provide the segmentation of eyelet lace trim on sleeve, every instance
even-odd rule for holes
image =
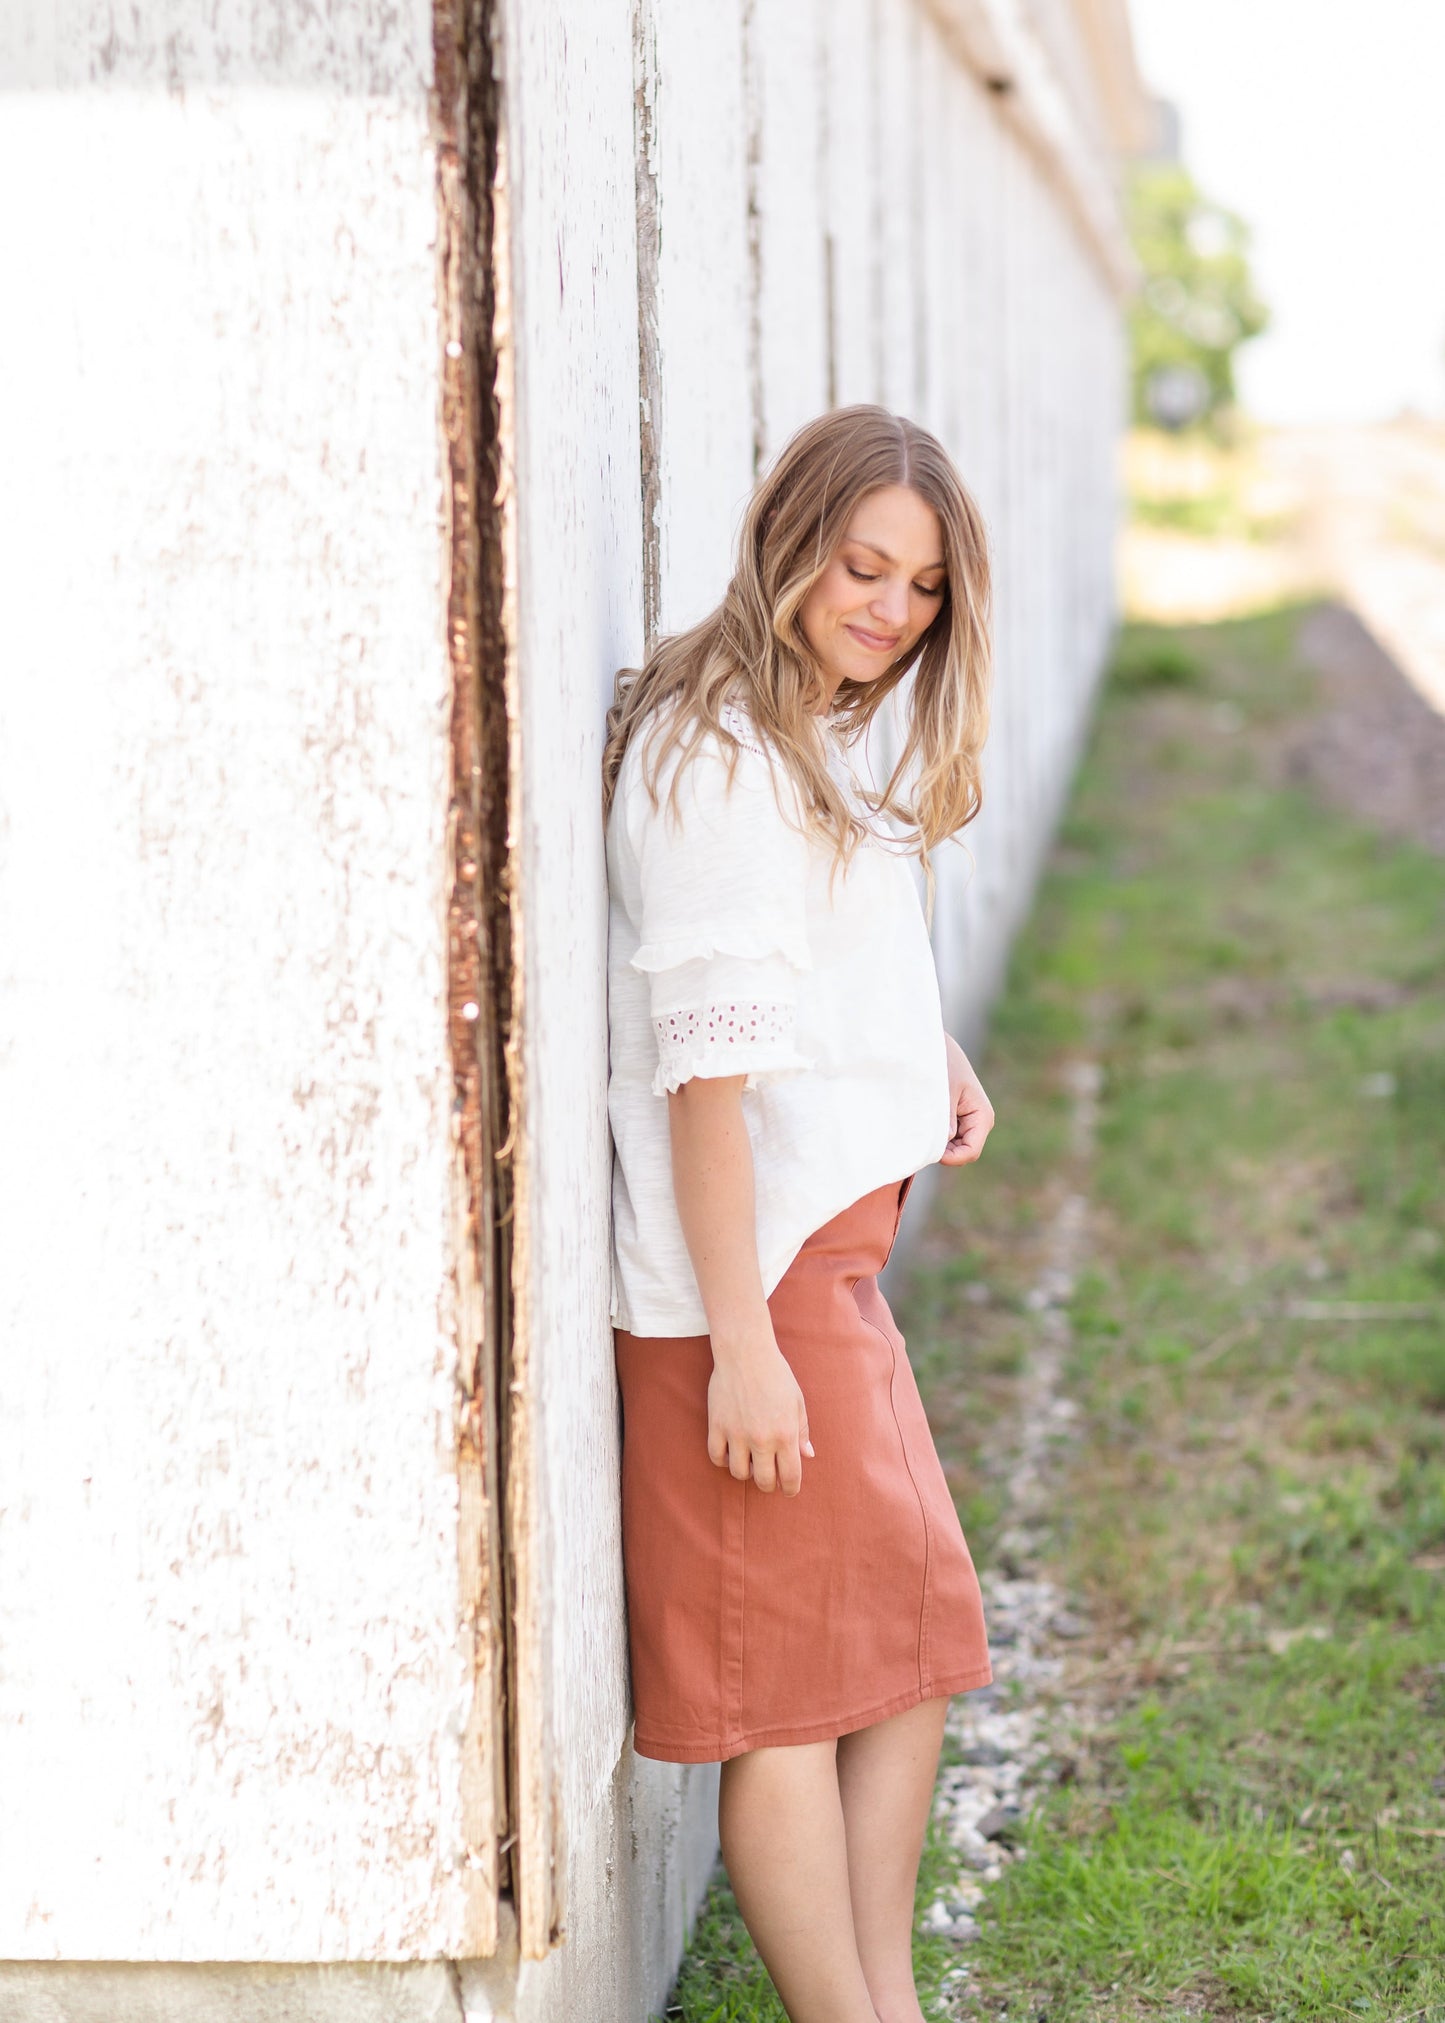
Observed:
[[[794,1051],[795,1006],[786,1003],[731,1001],[663,1014],[653,1020],[660,1061],[653,1092],[667,1094],[695,1075],[722,1076],[746,1072],[751,1087],[754,1073],[812,1067],[815,1063]]]

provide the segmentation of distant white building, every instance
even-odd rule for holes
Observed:
[[[1113,452],[1124,400],[1115,163],[1146,123],[1121,0],[209,0],[11,0],[0,14],[0,467],[0,908],[3,1391],[0,1414],[0,2009],[9,2023],[221,2018],[639,2023],[662,1998],[713,1855],[714,1773],[635,1762],[629,1742],[608,1293],[603,874],[597,760],[614,669],[716,601],[753,474],[796,424],[831,403],[878,398],[939,432],[988,513],[998,566],[998,686],[985,816],[942,868],[935,931],[955,1030],[977,1032],[1064,790],[1112,620]]]

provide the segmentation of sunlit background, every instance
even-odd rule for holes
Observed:
[[[1440,114],[1445,67],[1445,9],[1426,0],[1135,0],[1131,11],[1141,66],[1149,82],[1179,110],[1184,157],[1207,194],[1241,214],[1252,227],[1256,273],[1273,315],[1270,329],[1241,359],[1241,393],[1249,411],[1272,423],[1375,421],[1409,410],[1438,417],[1445,409],[1445,121]]]
[[[1173,622],[1217,619],[1292,598],[1325,594],[1352,604],[1426,700],[1445,708],[1445,263],[1438,201],[1445,186],[1445,128],[1437,109],[1445,65],[1445,10],[1398,0],[1368,7],[1337,0],[1136,0],[1132,15],[1142,70],[1162,102],[1157,155],[1131,171],[1134,237],[1145,279],[1134,309],[1136,427],[1124,450],[1130,517],[1120,556],[1125,614]]]

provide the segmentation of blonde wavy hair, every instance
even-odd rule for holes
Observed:
[[[656,807],[659,771],[673,749],[681,751],[669,798],[673,806],[682,769],[709,732],[718,739],[735,767],[740,747],[720,715],[727,703],[741,703],[793,781],[808,829],[833,845],[836,864],[846,865],[867,829],[827,770],[816,713],[826,691],[821,668],[803,634],[800,609],[839,545],[862,498],[885,486],[908,486],[936,511],[942,535],[947,591],[922,641],[876,679],[839,685],[830,718],[847,746],[858,739],[915,662],[903,748],[883,788],[864,797],[867,806],[902,825],[933,887],[929,850],[973,820],[981,805],[980,759],[988,724],[990,570],[983,518],[944,449],[929,432],[879,406],[860,405],[830,411],[797,431],[754,490],[741,530],[735,571],[720,606],[692,629],[659,641],[642,667],[617,673],[603,757],[603,818],[610,810],[625,752],[644,724],[643,777]]]

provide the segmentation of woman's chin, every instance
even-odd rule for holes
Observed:
[[[866,689],[881,679],[889,670],[888,664],[860,657],[856,660],[851,658],[846,662],[838,661],[824,664],[824,672],[834,694],[845,684],[855,689]]]

